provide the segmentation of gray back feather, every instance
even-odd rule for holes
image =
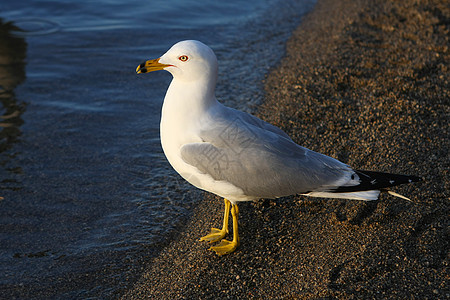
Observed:
[[[348,166],[330,157],[309,150],[294,143],[282,130],[251,115],[224,107],[221,113],[211,115],[209,120],[203,120],[201,126],[205,129],[200,132],[200,136],[204,142],[187,144],[181,148],[181,154],[184,161],[196,167],[203,173],[209,174],[216,180],[225,180],[242,189],[246,195],[258,198],[272,198],[325,189],[350,171]]]

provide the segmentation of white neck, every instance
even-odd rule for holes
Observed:
[[[215,83],[205,84],[202,80],[190,81],[189,82],[173,79],[167,91],[163,104],[160,129],[161,131],[161,140],[164,151],[168,144],[175,144],[179,146],[186,143],[196,142],[200,142],[200,140],[187,140],[187,136],[191,139],[197,134],[184,134],[184,133],[201,127],[196,125],[210,108],[218,104],[214,94],[215,88]]]
[[[217,102],[215,95],[215,83],[205,82],[203,80],[189,81],[182,81],[175,79],[173,79],[168,89],[164,100],[163,109],[163,114],[166,113],[183,112],[189,114],[201,113]]]

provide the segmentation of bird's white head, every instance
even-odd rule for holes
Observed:
[[[186,82],[199,80],[216,81],[218,68],[217,59],[211,48],[201,42],[193,40],[185,40],[177,43],[170,48],[164,55],[157,59],[149,60],[139,65],[136,70],[137,74],[161,70],[165,70],[171,73],[176,80],[186,81]]]

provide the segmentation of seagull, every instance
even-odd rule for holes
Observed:
[[[238,203],[242,201],[251,201],[263,198],[276,198],[298,194],[314,197],[377,200],[382,190],[406,200],[410,199],[386,189],[392,186],[421,181],[421,177],[369,171],[354,170],[350,166],[331,157],[310,150],[297,144],[282,130],[252,115],[223,105],[214,97],[218,73],[218,61],[212,49],[199,41],[187,40],[176,43],[160,58],[144,61],[135,69],[138,74],[162,70],[170,72],[173,77],[165,96],[161,114],[160,133],[162,147],[165,155],[172,166],[183,178],[196,187],[224,198],[225,210],[222,229],[212,228],[210,233],[199,240],[219,244],[210,248],[220,256],[234,252],[240,243],[238,231]],[[227,241],[229,214],[231,210],[233,225],[233,239]]]

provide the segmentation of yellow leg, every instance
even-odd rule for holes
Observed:
[[[234,252],[237,247],[238,247],[240,242],[239,238],[238,229],[238,218],[239,210],[237,205],[233,204],[231,209],[231,213],[233,218],[233,239],[234,240],[230,241],[223,239],[218,246],[214,246],[210,248],[210,250],[215,251],[219,256],[227,254]]]
[[[225,207],[225,211],[224,216],[223,225],[222,229],[215,228],[211,228],[211,233],[207,235],[200,238],[200,241],[208,241],[211,243],[213,243],[221,240],[225,237],[228,232],[228,225],[229,215],[231,204],[230,200],[224,199]]]

